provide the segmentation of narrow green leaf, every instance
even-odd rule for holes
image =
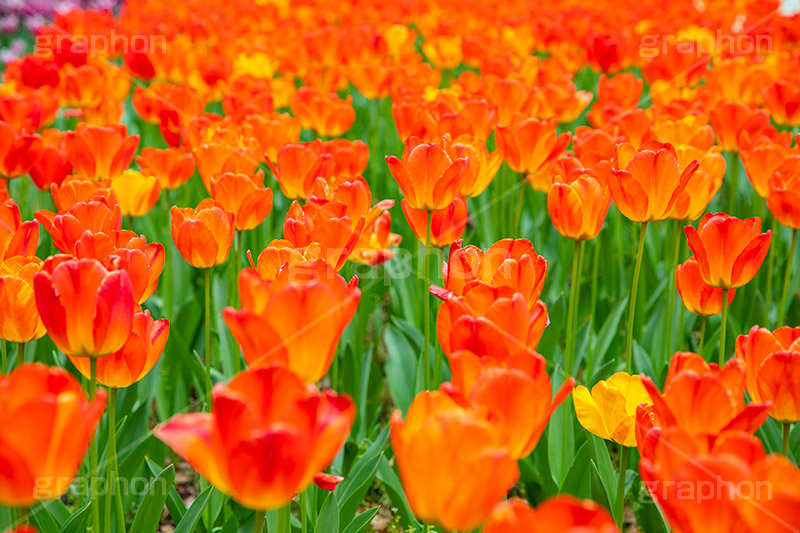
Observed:
[[[170,486],[167,495],[166,505],[171,517],[176,524],[180,523],[186,512],[186,508],[180,496],[174,486]],[[148,469],[153,476],[158,476],[161,469],[157,464],[150,460],[150,458],[146,458],[146,462]]]
[[[342,533],[361,533],[366,530],[381,507],[375,507],[361,513],[352,520],[344,530]]]
[[[148,489],[134,513],[135,517],[131,527],[131,532],[144,533],[156,533],[163,508],[167,499],[168,490],[172,485],[174,480],[175,472],[173,464],[162,470],[156,478],[152,480],[148,487]]]
[[[207,504],[212,487],[209,486],[199,494],[197,498],[192,503],[181,520],[179,521],[174,533],[191,533],[195,531],[195,529],[201,518],[202,512]]]
[[[336,497],[334,492],[330,492],[326,499],[320,512],[315,530],[316,533],[339,533],[339,514]]]

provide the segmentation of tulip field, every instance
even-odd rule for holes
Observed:
[[[0,532],[29,533],[567,533],[800,533],[800,249],[800,16],[776,0],[576,1],[170,0],[0,2]]]

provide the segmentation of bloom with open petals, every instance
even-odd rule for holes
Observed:
[[[0,262],[0,338],[13,343],[26,343],[40,338],[45,335],[46,331],[38,312],[34,296],[33,277],[41,268],[41,260],[35,257],[27,257],[17,256]]]
[[[205,199],[198,204],[197,209],[172,206],[172,213],[171,230],[173,241],[180,254],[188,263],[196,268],[210,268],[225,262],[234,238],[235,227],[233,214],[217,205],[213,199]]]
[[[651,400],[643,385],[641,376],[618,372],[606,380],[600,380],[590,391],[584,386],[578,386],[572,393],[577,419],[586,430],[604,439],[613,441],[624,446],[631,447],[636,446],[635,422],[636,409],[639,404],[650,404]]]

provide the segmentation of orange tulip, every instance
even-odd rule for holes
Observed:
[[[533,308],[537,303],[544,287],[548,269],[548,261],[542,256],[538,255],[531,242],[526,239],[504,239],[490,246],[486,252],[473,245],[462,247],[460,241],[455,242],[450,246],[448,262],[442,265],[444,289],[432,289],[435,295],[446,300],[450,295],[462,296],[474,286],[483,285],[498,288],[505,288],[507,297],[519,292],[525,299],[529,308]]]
[[[278,362],[286,366],[306,382],[313,383],[323,378],[331,365],[342,333],[354,315],[361,296],[355,276],[348,284],[325,260],[283,266],[273,280],[263,279],[256,270],[246,269],[240,273],[239,282],[242,310],[227,308],[223,310],[223,318],[240,346],[248,365],[262,367]]]
[[[0,261],[16,256],[35,256],[37,250],[40,232],[38,223],[34,221],[22,221],[19,208],[13,200],[8,200],[0,205]]]
[[[33,277],[41,268],[41,260],[34,257],[23,257],[19,256],[0,262],[0,338],[12,343],[26,343],[43,337],[46,332],[38,313],[34,296]]]
[[[770,191],[766,197],[767,206],[777,221],[784,226],[796,230],[800,229],[800,175],[796,174],[790,177],[785,177],[777,173],[770,181]]]
[[[722,312],[723,289],[712,287],[704,282],[700,270],[696,257],[690,257],[687,261],[676,267],[675,278],[677,289],[686,309],[693,314],[704,317],[715,316]],[[729,291],[728,300],[728,306],[733,302],[736,291],[734,289]]]
[[[210,182],[213,177],[219,174],[228,172],[249,175],[255,174],[261,160],[260,144],[253,138],[248,138],[238,144],[223,142],[212,142],[201,144],[193,149],[193,153],[199,174],[206,190],[210,192]]]
[[[79,124],[74,132],[67,132],[66,143],[67,154],[75,173],[87,180],[98,181],[112,179],[118,176],[129,167],[134,158],[139,142],[139,135],[128,135],[127,127],[123,125],[111,126],[96,126],[85,124]]]
[[[272,210],[273,204],[273,194],[271,189],[264,186],[264,171],[259,171],[253,176],[230,173],[221,174],[211,179],[210,186],[211,195],[220,207],[234,214],[234,224],[237,231],[244,231],[254,229],[262,223]]]
[[[133,315],[132,328],[129,336],[122,348],[111,354],[97,359],[97,382],[104,386],[112,388],[123,388],[128,387],[144,378],[157,363],[166,345],[169,333],[169,322],[165,319],[153,320],[148,310]],[[70,360],[84,377],[90,380],[90,361],[84,357],[69,357]]]
[[[323,152],[331,155],[333,159],[333,176],[357,176],[362,174],[366,169],[369,162],[369,148],[367,144],[359,140],[353,141],[346,139],[334,139],[324,142],[322,145]]]
[[[35,218],[52,237],[54,246],[63,253],[72,254],[76,243],[86,230],[92,233],[110,233],[121,229],[121,215],[119,205],[109,206],[105,199],[86,202],[78,202],[61,214],[55,214],[46,210],[40,210],[35,213]]]
[[[503,160],[503,152],[499,149],[489,153],[484,140],[467,135],[463,135],[455,138],[452,142],[446,136],[444,147],[451,159],[455,160],[463,158],[470,161],[469,165],[465,172],[465,183],[461,191],[466,198],[473,198],[479,196],[489,185],[501,167]]]
[[[767,255],[771,240],[772,232],[760,233],[762,220],[756,217],[743,220],[721,213],[707,213],[700,221],[696,230],[693,226],[686,226],[684,230],[688,240],[688,245],[696,257],[703,281],[713,287],[727,289],[740,287],[750,282],[758,271]]]
[[[613,199],[622,214],[634,222],[652,222],[666,219],[692,176],[700,165],[694,161],[681,171],[675,149],[669,143],[647,142],[638,152],[631,143],[623,143],[617,146],[617,166],[609,175],[608,185]]]
[[[557,131],[558,123],[555,117],[544,120],[539,120],[535,118],[527,118],[523,113],[516,113],[508,126],[498,125],[496,132],[497,145],[503,152],[505,161],[513,171],[525,175],[535,189],[546,192],[550,184],[546,182],[546,187],[542,182],[540,174],[546,169],[551,162],[563,154],[570,142],[571,134],[567,132],[558,135]]]
[[[320,90],[309,86],[303,86],[297,92],[291,106],[293,114],[300,120],[302,127],[316,132],[320,137],[339,137],[348,131],[355,121],[356,117],[352,104],[352,97],[350,96],[343,100],[339,99],[335,93],[327,94]]]
[[[185,261],[195,268],[207,269],[224,263],[227,258],[231,246],[233,242],[235,230],[233,213],[224,209],[215,203],[214,199],[205,199],[198,204],[197,208],[180,208],[174,205],[171,210],[171,231],[174,244]]]
[[[796,149],[792,149],[770,139],[762,137],[758,144],[740,152],[741,157],[748,177],[756,192],[761,198],[766,198],[770,191],[770,181],[776,171],[786,170],[793,172],[800,163],[800,154]]]
[[[98,261],[90,259],[62,261],[49,272],[44,270],[34,275],[34,292],[38,311],[50,337],[58,349],[68,355],[79,357],[101,357],[117,351],[123,346],[130,333],[135,305],[131,282],[127,273],[123,271],[110,272]]]
[[[47,129],[42,132],[43,149],[39,158],[28,171],[34,184],[41,190],[49,190],[52,184],[60,185],[66,178],[72,174],[72,166],[67,156],[66,147],[66,132],[55,129]]]
[[[718,143],[722,148],[722,150],[735,153],[748,148],[762,135],[769,135],[771,127],[769,115],[761,109],[754,109],[744,103],[723,101],[710,110],[711,124],[716,134]]]
[[[698,441],[712,441],[723,432],[733,430],[754,433],[763,423],[766,418],[769,405],[754,403],[746,405],[744,396],[746,376],[745,366],[740,360],[732,359],[722,368],[713,363],[706,363],[699,355],[691,353],[677,353],[672,359],[662,395],[649,377],[643,377],[643,383],[651,397],[655,426],[664,428],[678,427]],[[641,452],[645,443],[642,437],[647,431],[647,424],[640,423],[637,414],[637,441]]]
[[[532,351],[522,351],[503,362],[496,360],[492,355],[480,357],[468,351],[458,351],[450,357],[452,373],[451,382],[441,388],[461,405],[471,408],[492,425],[504,437],[505,447],[514,459],[524,459],[533,451],[554,411],[566,398],[574,386],[574,379],[568,379],[553,397],[551,380],[546,371],[546,360]]]
[[[719,148],[712,148],[707,152],[689,145],[684,145],[677,148],[678,161],[681,169],[688,168],[694,161],[698,161],[698,170],[689,178],[684,189],[678,196],[672,209],[669,214],[670,219],[682,221],[691,221],[699,219],[722,186],[726,168],[725,158],[718,152]]]
[[[231,496],[242,505],[257,510],[276,509],[289,503],[296,494],[303,491],[313,480],[315,475],[329,465],[349,435],[356,412],[353,401],[348,396],[339,396],[331,391],[320,392],[313,386],[305,384],[288,369],[274,366],[266,368],[248,369],[232,379],[228,385],[217,384],[212,393],[212,412],[177,415],[155,429],[155,435],[169,446],[220,491]]]
[[[761,90],[765,105],[769,111],[770,117],[774,120],[776,124],[786,126],[795,126],[800,125],[800,91],[798,91],[793,82],[788,80],[779,80]]]
[[[297,201],[292,203],[284,221],[283,233],[286,240],[296,247],[301,248],[314,244],[319,246],[324,257],[335,270],[341,270],[354,249],[361,236],[364,227],[365,216],[355,220],[349,215],[347,204],[335,200],[331,201],[311,202],[301,207]]]
[[[403,238],[397,234],[391,233],[391,214],[387,211],[385,211],[375,219],[370,230],[363,232],[361,237],[355,247],[349,258],[352,261],[364,264],[371,266],[375,266],[386,262],[390,260],[394,257],[395,253],[391,248],[399,245]]]
[[[29,135],[21,134],[7,123],[0,121],[0,179],[7,180],[25,175],[40,157],[43,149],[42,141],[39,135]]]
[[[108,271],[122,270],[128,273],[132,285],[134,300],[138,305],[142,304],[153,295],[158,285],[158,279],[162,272],[165,265],[165,250],[163,245],[159,243],[148,243],[143,235],[137,235],[129,230],[116,230],[103,233],[92,233],[86,230],[74,246],[74,254],[76,259],[94,259],[100,261]]]
[[[468,216],[467,204],[463,196],[458,195],[451,204],[443,209],[431,212],[431,241],[426,244],[428,217],[429,212],[425,210],[416,210],[411,208],[409,204],[404,198],[401,202],[401,208],[406,219],[418,239],[427,246],[439,248],[447,247],[461,238],[466,227]]]
[[[422,142],[419,138],[411,137],[406,143],[402,159],[387,155],[386,160],[392,175],[398,184],[409,207],[416,210],[435,211],[447,208],[453,202],[464,187],[469,176],[467,172],[469,160],[465,158],[452,160],[442,146]]]
[[[290,242],[283,240],[276,240],[269,243],[259,255],[254,264],[251,253],[248,249],[247,255],[251,268],[259,273],[262,279],[269,281],[273,281],[285,267],[312,262],[321,259],[321,252],[318,246],[311,246],[303,248],[295,248]]]
[[[118,199],[112,189],[108,186],[108,182],[94,182],[75,177],[65,180],[61,185],[51,184],[50,189],[58,214],[62,214],[78,203],[97,201],[105,202],[109,206],[113,206],[118,204]],[[42,214],[46,214],[47,218],[50,219],[55,216],[50,214],[46,211],[42,210]]]
[[[249,115],[242,120],[243,124],[252,126],[252,134],[260,143],[261,151],[269,161],[275,161],[281,148],[286,144],[295,144],[299,142],[302,127],[298,119],[286,113],[275,113],[260,115]]]
[[[643,80],[632,73],[621,73],[610,77],[601,74],[597,88],[597,98],[587,116],[593,127],[602,128],[608,124],[608,119],[638,107],[643,88]]]
[[[609,512],[604,508],[592,500],[579,500],[569,495],[560,495],[548,499],[533,509],[525,501],[518,499],[510,499],[499,504],[495,507],[483,529],[483,533],[617,533],[618,530]]]
[[[422,50],[428,60],[439,69],[446,70],[455,69],[463,62],[462,39],[460,35],[436,35],[426,38],[422,44]]]
[[[549,321],[546,305],[540,301],[530,308],[523,295],[506,286],[497,288],[482,284],[476,284],[465,289],[462,297],[449,296],[440,308],[437,318],[437,333],[444,353],[449,356],[460,350],[468,350],[480,356],[490,354],[500,359],[523,350],[535,350]]]
[[[324,152],[324,144],[319,140],[309,143],[286,144],[278,151],[274,164],[271,158],[267,158],[267,163],[286,197],[290,199],[306,199],[310,196],[317,177],[329,178],[333,176],[335,162],[332,155]]]
[[[30,506],[36,502],[57,499],[68,489],[79,468],[105,408],[106,392],[100,389],[94,399],[89,400],[76,379],[63,369],[35,363],[22,365],[7,376],[0,376],[0,425],[3,429],[0,457],[3,473],[0,477],[0,503],[6,506]]]
[[[472,411],[462,407],[441,391],[425,391],[416,397],[403,420],[399,411],[395,411],[391,418],[391,441],[404,489],[414,514],[423,522],[438,524],[446,530],[466,531],[478,528],[485,520],[495,504],[501,501],[519,477],[518,465],[506,449],[503,437],[491,424]],[[465,465],[469,465],[469,475],[465,474]]]
[[[746,383],[748,394],[756,403],[771,403],[769,416],[781,422],[795,422],[800,421],[800,358],[800,328],[781,327],[772,332],[754,325],[747,335],[740,335],[736,342],[736,357],[746,365]]]
[[[184,148],[173,148],[159,149],[151,147],[144,147],[136,158],[136,162],[143,174],[156,177],[161,188],[165,190],[175,190],[188,181],[195,174],[195,163],[191,153]]]
[[[158,201],[161,191],[158,179],[154,176],[144,174],[138,171],[130,169],[111,180],[111,188],[115,193],[119,201],[119,205],[122,216],[129,217],[140,217],[148,214]]]
[[[575,180],[567,183],[553,183],[548,192],[547,201],[549,215],[554,226],[561,235],[577,241],[581,241],[593,239],[599,234],[611,203],[610,190],[592,176],[582,175]]]

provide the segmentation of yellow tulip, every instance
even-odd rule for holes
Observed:
[[[122,216],[129,217],[140,217],[146,215],[155,205],[159,198],[161,190],[158,180],[155,176],[145,175],[138,171],[130,169],[125,171],[119,176],[111,180],[111,188],[117,196]]]
[[[586,430],[603,439],[610,440],[627,447],[636,447],[635,424],[636,409],[639,404],[651,404],[651,399],[643,385],[640,375],[630,375],[624,372],[618,372],[605,381],[599,381],[592,389],[591,394],[585,386],[578,386],[573,391],[573,400],[577,417],[580,423]]]

